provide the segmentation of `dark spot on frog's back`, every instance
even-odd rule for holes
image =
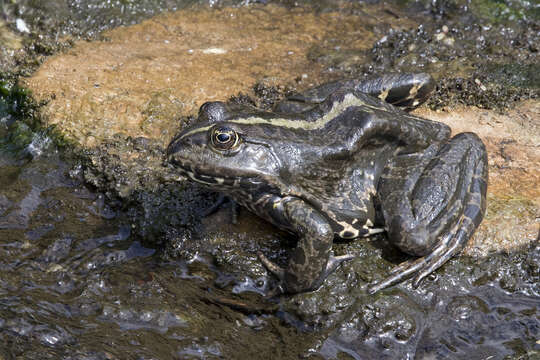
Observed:
[[[424,102],[434,89],[435,83],[431,76],[427,74],[404,74],[391,89],[385,99],[389,103],[407,108],[411,106],[415,101],[416,104]]]
[[[475,205],[470,205],[465,209],[464,213],[467,217],[474,221],[478,221],[477,220],[482,214],[482,209]]]
[[[477,193],[482,194],[486,194],[487,188],[487,184],[485,180],[481,178],[473,178],[472,182],[471,191]]]

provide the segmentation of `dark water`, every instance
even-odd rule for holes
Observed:
[[[183,235],[185,258],[165,256],[161,247],[145,247],[146,241],[133,231],[129,216],[130,204],[114,205],[81,182],[81,166],[55,145],[50,133],[34,125],[24,96],[15,96],[11,87],[4,85],[0,105],[0,359],[298,359],[540,359],[540,246],[537,241],[528,248],[512,254],[494,254],[486,260],[454,259],[418,290],[412,290],[408,283],[372,297],[365,292],[366,274],[378,266],[374,262],[384,256],[384,250],[371,244],[347,245],[361,260],[346,264],[317,293],[267,300],[260,295],[272,279],[267,277],[252,253],[238,255],[233,246],[260,241],[276,247],[283,243],[280,234],[248,217],[249,228],[260,227],[259,233],[246,235],[241,228],[211,236]],[[26,9],[21,16],[30,22],[30,16],[43,17],[42,26],[71,33],[99,31],[108,27],[132,23],[165,9],[174,9],[184,3],[171,1],[108,1],[34,2],[1,3],[7,20],[19,16],[14,6]],[[74,12],[73,28],[64,20]],[[114,21],[95,20],[107,13]],[[152,214],[145,222],[150,223],[160,220]],[[201,251],[205,246],[214,248],[211,254]],[[527,2],[522,8],[533,11],[534,7]],[[56,10],[59,17],[45,18]],[[221,235],[228,241],[214,243]],[[88,13],[95,19],[85,24]],[[235,271],[246,267],[246,273]]]

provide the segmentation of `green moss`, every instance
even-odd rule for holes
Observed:
[[[43,104],[38,103],[34,100],[30,91],[16,84],[15,80],[7,74],[0,74],[0,151],[8,152],[18,157],[27,155],[25,150],[32,141],[49,139],[57,146],[65,148],[73,144],[59,131],[53,126],[45,128],[39,113],[39,109]]]
[[[399,6],[409,7],[415,4],[419,4],[426,9],[430,9],[438,12],[442,11],[448,15],[455,14],[460,10],[465,11],[469,10],[475,15],[480,18],[488,21],[492,23],[505,23],[518,20],[538,21],[540,18],[540,8],[533,2],[521,0],[455,0],[443,1],[421,0],[395,0]]]
[[[29,104],[30,103],[27,91],[15,85],[10,80],[2,80],[0,83],[0,149],[5,151],[17,153],[30,143],[33,133],[30,125],[33,125],[33,121],[30,120],[28,125],[23,119],[31,119],[28,115],[31,112]]]
[[[540,64],[536,63],[524,65],[515,63],[503,64],[492,63],[486,65],[486,69],[485,73],[488,75],[488,79],[492,82],[510,86],[525,88],[538,89],[540,88]]]
[[[538,9],[526,2],[522,1],[485,0],[474,0],[470,1],[470,9],[478,16],[492,22],[497,23],[519,20],[538,20],[540,15]]]

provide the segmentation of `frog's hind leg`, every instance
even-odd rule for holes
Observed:
[[[358,85],[355,90],[371,95],[407,111],[409,111],[419,106],[427,100],[435,88],[435,83],[433,79],[429,74],[423,73],[407,73],[403,74],[388,74],[380,77],[362,81]]]
[[[417,179],[410,179],[410,169],[406,166],[406,159],[401,165],[399,157],[390,169],[381,179],[379,193],[383,214],[387,228],[389,241],[405,252],[421,257],[401,264],[392,270],[389,277],[378,283],[372,284],[368,291],[372,293],[414,276],[413,286],[417,287],[421,280],[441,266],[452,257],[461,251],[480,223],[485,212],[486,204],[487,174],[487,156],[484,145],[476,135],[471,133],[464,133],[456,136],[442,147]]]
[[[353,79],[336,81],[324,84],[290,96],[275,105],[274,111],[280,113],[300,113],[308,110],[323,102],[331,95],[338,92],[358,92],[365,93],[408,111],[417,107],[427,100],[435,88],[435,83],[432,77],[426,73],[406,73],[404,74],[387,74],[382,76],[369,79]]]

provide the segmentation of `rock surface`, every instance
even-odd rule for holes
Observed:
[[[296,78],[307,85],[320,83],[324,66],[309,61],[306,55],[317,43],[334,42],[336,46],[367,50],[376,39],[374,33],[369,30],[381,18],[391,19],[381,6],[371,8],[369,15],[354,15],[332,12],[317,14],[312,11],[297,10],[271,5],[263,7],[185,10],[158,16],[135,26],[119,28],[103,33],[104,41],[79,42],[70,50],[47,59],[37,72],[24,82],[40,100],[49,100],[45,110],[49,124],[57,124],[60,129],[83,146],[95,146],[116,133],[122,133],[131,137],[145,136],[159,139],[165,146],[178,128],[177,117],[194,113],[204,101],[222,100],[242,92],[247,92],[257,82],[265,79],[272,84],[292,84]],[[394,28],[414,25],[411,20],[391,21]],[[339,33],[350,35],[338,40]]]

